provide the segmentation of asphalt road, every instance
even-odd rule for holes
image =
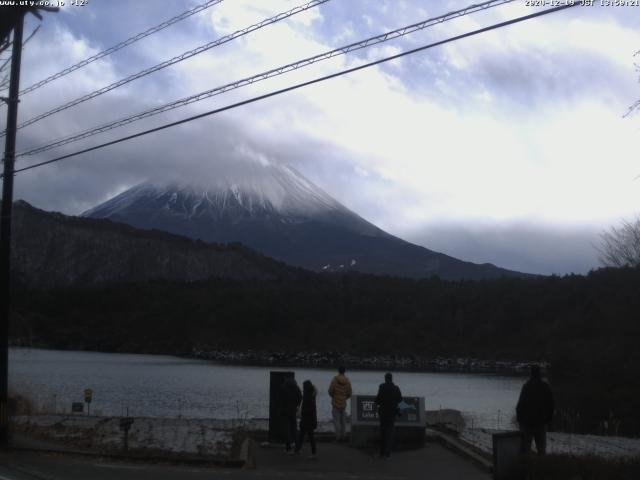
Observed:
[[[15,451],[0,455],[0,480],[137,480],[142,479],[165,480],[195,480],[228,479],[232,480],[259,479],[269,480],[294,479],[367,480],[431,479],[438,480],[489,480],[490,476],[465,459],[435,443],[428,443],[421,449],[394,453],[391,459],[380,459],[368,452],[354,449],[344,445],[320,443],[316,460],[308,460],[306,451],[297,456],[286,456],[281,448],[256,448],[256,469],[236,469],[202,465],[150,464],[85,456]]]

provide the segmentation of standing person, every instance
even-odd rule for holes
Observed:
[[[554,406],[554,400],[550,385],[541,379],[540,368],[538,365],[531,365],[530,377],[522,388],[516,409],[517,416],[517,420],[524,435],[524,448],[527,453],[531,448],[532,439],[535,439],[536,449],[539,455],[545,455],[546,451],[546,433],[547,425],[550,424],[553,418]]]
[[[390,458],[393,438],[393,430],[396,417],[398,414],[398,405],[402,400],[402,396],[399,387],[394,384],[392,380],[392,374],[388,372],[384,375],[385,381],[379,388],[375,401],[378,407],[378,415],[380,423],[380,457]]]
[[[304,380],[303,385],[302,404],[301,411],[300,430],[296,442],[295,453],[299,453],[303,443],[305,434],[308,435],[311,447],[311,454],[308,459],[316,459],[316,445],[314,437],[314,432],[317,427],[317,422],[316,401],[317,391],[310,380]]]
[[[291,450],[292,443],[294,443],[296,439],[296,419],[297,409],[302,400],[302,395],[298,385],[293,377],[290,377],[285,379],[282,386],[282,403],[284,421],[285,437],[285,449],[286,453],[292,453]]]
[[[337,375],[333,377],[329,387],[328,392],[331,398],[332,414],[336,437],[337,442],[345,441],[346,437],[345,433],[346,417],[345,413],[347,400],[351,397],[352,393],[351,383],[345,374],[345,366],[339,366]]]

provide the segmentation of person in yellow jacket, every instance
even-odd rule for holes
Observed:
[[[345,374],[345,367],[341,365],[338,369],[338,375],[334,376],[329,387],[328,392],[331,398],[332,408],[332,414],[336,435],[336,440],[339,442],[346,440],[345,429],[346,418],[345,414],[347,401],[352,395],[351,383]]]

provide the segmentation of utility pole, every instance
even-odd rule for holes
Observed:
[[[13,188],[17,124],[18,114],[20,72],[23,35],[24,14],[20,14],[16,19],[13,30],[13,39],[9,96],[5,100],[8,106],[5,144],[2,201],[0,216],[0,448],[4,449],[8,448],[8,353],[9,323],[11,303],[10,257],[11,253],[11,224],[13,200]]]
[[[7,449],[9,445],[8,426],[8,348],[11,302],[11,280],[10,275],[12,206],[13,208],[13,186],[15,170],[15,156],[18,112],[21,59],[23,43],[24,16],[28,13],[35,15],[38,19],[43,20],[38,11],[57,12],[60,8],[47,6],[47,2],[37,1],[28,6],[4,7],[2,21],[0,25],[0,34],[4,40],[13,29],[11,69],[9,92],[8,97],[0,99],[6,102],[8,106],[5,143],[2,200],[0,211],[0,449]]]

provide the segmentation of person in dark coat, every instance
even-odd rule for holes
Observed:
[[[316,401],[317,391],[310,380],[304,380],[303,385],[302,404],[301,411],[300,428],[297,439],[295,448],[295,452],[298,453],[301,449],[304,440],[304,436],[308,435],[311,447],[311,454],[310,459],[316,459],[316,445],[314,437],[314,432],[317,427],[317,420]]]
[[[530,452],[532,440],[535,439],[536,449],[539,455],[545,455],[546,451],[546,434],[547,426],[553,420],[554,406],[554,398],[550,386],[541,377],[539,365],[532,365],[530,377],[525,383],[522,388],[516,409],[517,416],[517,420],[524,435],[524,448],[526,452]]]
[[[393,430],[396,417],[399,413],[398,406],[402,400],[402,396],[399,387],[394,384],[392,380],[392,374],[388,372],[385,375],[385,382],[380,385],[375,401],[378,407],[378,414],[380,425],[380,456],[390,458],[393,438]]]
[[[293,376],[285,379],[282,386],[282,405],[284,422],[285,440],[285,451],[290,454],[292,444],[296,439],[296,416],[298,407],[302,400],[302,394]]]

